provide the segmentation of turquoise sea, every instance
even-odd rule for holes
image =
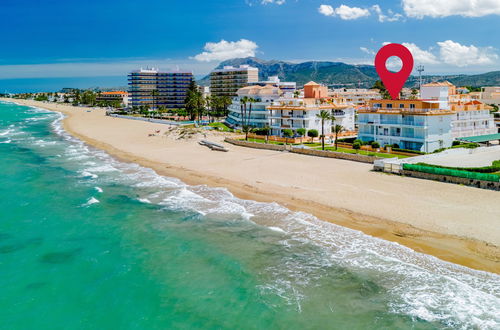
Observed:
[[[352,230],[321,221],[308,214],[293,212],[278,205],[236,199],[227,190],[200,186],[189,186],[176,179],[160,176],[149,169],[115,160],[104,152],[90,147],[65,133],[61,127],[61,115],[49,111],[0,102],[0,329],[343,329],[500,329],[500,276],[447,263],[396,244],[377,239]]]

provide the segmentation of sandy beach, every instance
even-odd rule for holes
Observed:
[[[65,113],[64,127],[68,132],[95,147],[105,150],[121,160],[135,162],[154,169],[160,174],[178,178],[189,184],[206,184],[211,186],[228,188],[236,197],[268,202],[274,201],[291,209],[313,214],[319,218],[384,239],[397,242],[413,249],[449,261],[477,269],[500,273],[500,193],[492,191],[463,186],[384,174],[371,171],[372,165],[336,159],[320,158],[283,152],[253,149],[227,145],[231,152],[224,153],[213,151],[197,144],[204,135],[195,133],[189,138],[179,139],[176,130],[166,125],[108,117],[102,109],[91,109],[55,104],[32,101],[16,100],[19,104],[30,105]],[[220,142],[225,138],[223,133],[207,132],[207,139]],[[148,136],[158,130],[157,136]]]

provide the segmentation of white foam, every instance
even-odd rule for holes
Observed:
[[[8,139],[4,141],[1,141],[0,144],[9,144],[13,141],[9,139]]]
[[[99,187],[95,186],[97,187],[94,187],[95,190],[100,193],[103,193],[103,189]]]
[[[98,177],[98,175],[87,171],[82,171],[80,172],[82,177],[89,177],[93,179],[99,178]]]
[[[100,203],[100,201],[93,197],[91,197],[86,203],[81,206],[85,206],[83,207],[89,206],[95,204]]]
[[[139,198],[138,200],[143,203],[150,204],[151,204],[151,201],[149,199],[145,198]]]

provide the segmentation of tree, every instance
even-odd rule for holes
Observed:
[[[157,109],[157,97],[159,94],[159,93],[157,89],[155,89],[151,91],[151,95],[153,99],[153,108],[156,109]]]
[[[205,101],[202,93],[198,89],[194,80],[192,80],[188,89],[187,94],[185,101],[185,106],[187,111],[190,116],[191,120],[195,120],[203,113],[203,109],[205,104]]]
[[[263,127],[264,132],[265,130],[266,136],[266,144],[269,143],[269,136],[271,131],[271,127],[267,124]]]
[[[356,149],[356,154],[361,147],[361,143],[360,142],[356,140],[353,144],[352,147],[355,151]]]
[[[298,129],[297,130],[297,134],[299,134],[301,136],[305,136],[306,132],[306,129],[304,128],[300,128]]]
[[[410,99],[414,100],[417,99],[418,91],[416,88],[413,88],[411,94]]]
[[[252,104],[256,101],[252,98],[250,98],[246,96],[244,96],[244,97],[240,99],[240,110],[242,125],[242,129],[245,134],[245,140],[248,140],[248,134],[251,130],[252,128],[250,124],[252,109]]]
[[[285,145],[287,144],[288,138],[293,137],[293,131],[290,129],[285,129],[282,131],[285,138]]]
[[[220,98],[220,103],[223,115],[223,116],[227,117],[228,115],[228,108],[232,103],[232,99],[228,96],[223,96],[221,97]]]
[[[321,110],[320,113],[316,114],[316,117],[320,119],[321,121],[321,136],[322,146],[322,150],[324,150],[324,138],[325,140],[324,128],[325,122],[330,120],[334,121],[336,119],[335,118],[330,112],[325,110]]]
[[[374,89],[378,89],[383,99],[391,99],[391,97],[385,86],[381,80],[377,80],[374,84],[372,88]]]
[[[337,150],[338,146],[338,134],[344,131],[344,127],[341,125],[337,124],[332,127],[335,134],[335,150]]]
[[[318,137],[319,135],[318,131],[316,129],[312,129],[307,132],[307,136],[311,137],[312,138]]]
[[[380,148],[380,143],[376,141],[373,141],[371,144],[371,145],[373,149],[377,149]]]

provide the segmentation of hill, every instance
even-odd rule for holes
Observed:
[[[268,61],[253,57],[239,58],[223,61],[214,69],[221,69],[225,66],[229,66],[250,65],[259,69],[259,78],[264,81],[270,76],[277,76],[283,81],[296,81],[299,87],[311,80],[327,85],[350,88],[361,87],[371,87],[376,80],[379,79],[374,66],[370,65],[353,65],[340,62],[318,61],[311,61],[300,63],[296,63],[274,60]],[[482,74],[472,75],[441,75],[423,76],[424,82],[447,80],[458,86],[485,86],[500,85],[500,71],[495,71]],[[418,84],[418,78],[411,75],[406,84],[407,87],[416,87]],[[209,76],[206,76],[198,82],[203,85],[209,85]]]

